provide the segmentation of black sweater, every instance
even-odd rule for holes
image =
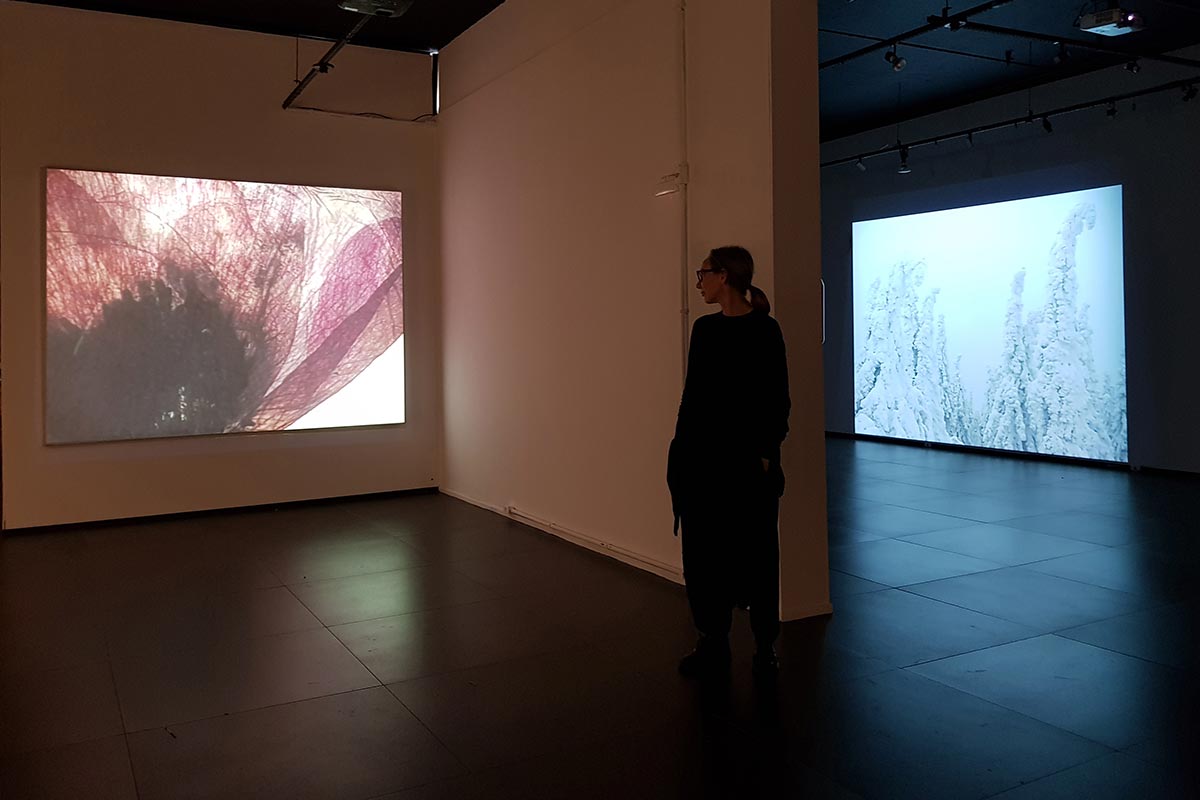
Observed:
[[[777,469],[781,444],[787,433],[790,402],[784,342],[778,322],[765,312],[754,311],[734,317],[716,313],[697,318],[691,336],[686,379],[679,410],[673,447],[690,462],[729,458],[754,457],[766,459]]]

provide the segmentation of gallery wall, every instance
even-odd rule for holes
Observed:
[[[436,486],[440,467],[438,145],[436,127],[280,108],[294,81],[325,50],[326,44],[228,30],[12,2],[0,2],[0,351],[5,381],[2,401],[4,521],[11,528],[147,515]],[[52,447],[43,445],[43,253],[44,169],[51,167],[403,191],[407,423],[398,427],[248,434]],[[315,81],[303,104],[350,113],[366,111],[409,119],[430,110],[429,58],[349,47],[340,55],[336,71]]]
[[[1200,390],[1200,380],[1185,344],[1194,338],[1195,297],[1200,296],[1193,217],[1200,200],[1200,150],[1194,143],[1200,125],[1200,102],[1183,102],[1180,89],[1118,103],[1116,117],[1107,116],[1104,107],[1052,119],[1052,134],[1042,129],[1041,112],[1197,75],[1200,71],[1145,61],[1136,76],[1119,67],[901,124],[899,138],[910,141],[1025,115],[1032,107],[1036,123],[975,135],[972,148],[963,139],[917,149],[910,154],[911,175],[898,175],[895,154],[866,159],[866,173],[849,164],[822,170],[823,274],[828,288],[825,357],[826,425],[831,432],[854,433],[851,222],[1119,184],[1123,186],[1129,461],[1133,465],[1200,473],[1200,426],[1195,425],[1192,399]],[[823,161],[849,156],[895,143],[898,131],[894,127],[824,144]]]
[[[503,513],[509,508],[632,558],[662,574],[678,573],[678,541],[671,536],[672,514],[665,484],[665,460],[681,388],[682,348],[680,327],[682,223],[681,195],[655,196],[659,180],[682,162],[678,4],[669,0],[570,4],[514,0],[507,2],[442,51],[442,110],[444,330],[446,473],[441,490]]]
[[[666,456],[681,388],[687,322],[718,309],[697,303],[694,272],[711,247],[740,242],[756,255],[756,283],[770,295],[789,342],[789,368],[794,376],[819,375],[819,234],[816,183],[815,39],[796,36],[816,22],[790,2],[691,0],[684,15],[677,0],[624,0],[567,4],[538,0],[509,0],[443,51],[443,174],[446,475],[442,491],[520,519],[675,580],[681,580],[679,540],[671,536],[671,509],[665,483]],[[820,381],[793,378],[794,411],[783,463],[793,476],[781,516],[783,615],[790,618],[828,612]],[[686,210],[682,191],[655,197],[687,161]],[[805,214],[805,222],[778,227],[778,209]],[[781,159],[786,175],[775,160],[784,145],[801,155]],[[780,262],[795,266],[785,281],[776,268]],[[737,420],[713,420],[715,433]]]

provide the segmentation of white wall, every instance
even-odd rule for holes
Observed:
[[[787,346],[792,405],[789,434],[781,456],[788,483],[780,508],[781,601],[783,620],[830,613],[825,465],[824,400],[821,333],[821,200],[819,170],[819,121],[816,31],[817,13],[816,4],[771,0],[772,206],[776,312]]]
[[[0,3],[0,271],[4,514],[7,527],[23,527],[435,486],[440,478],[438,145],[435,127],[279,109],[296,75],[296,43],[294,39],[13,2]],[[43,269],[43,169],[49,166],[405,191],[405,275],[408,423],[399,428],[260,434],[55,447],[42,445]],[[429,110],[429,62],[423,57],[350,48],[338,60],[338,69],[315,82],[303,102],[343,110],[414,116]],[[300,55],[301,75],[325,47],[305,42]]]
[[[828,340],[825,360],[827,427],[833,431],[853,433],[853,340],[851,290],[851,223],[854,219],[905,214],[1122,183],[1125,214],[1125,301],[1130,464],[1200,473],[1200,426],[1196,425],[1192,399],[1200,393],[1200,378],[1185,345],[1194,338],[1195,297],[1200,296],[1200,272],[1196,271],[1195,210],[1200,201],[1200,149],[1195,145],[1200,124],[1200,102],[1182,103],[1179,89],[1122,104],[1114,120],[1100,108],[1052,119],[1054,133],[1044,133],[1040,122],[976,136],[974,149],[961,140],[915,150],[910,155],[911,175],[896,175],[896,155],[867,160],[866,174],[848,165],[823,170],[824,274],[828,287]],[[1037,88],[1031,96],[1034,114],[1195,75],[1200,71],[1142,60],[1142,71],[1134,77],[1121,66]],[[1031,98],[1024,91],[902,124],[901,138],[910,141],[1025,115]],[[827,143],[823,148],[823,159],[844,157],[894,143],[895,127]],[[1178,54],[1200,59],[1200,47]]]
[[[510,0],[444,50],[442,119],[445,412],[447,465],[442,490],[492,508],[509,507],[631,553],[667,572],[678,569],[678,543],[671,535],[671,511],[665,488],[665,458],[681,387],[680,294],[681,196],[654,197],[658,179],[682,162],[679,10],[672,0],[571,4]]]
[[[805,276],[779,303],[781,321],[789,307],[797,338],[814,331],[819,233],[814,172],[816,151],[815,30],[805,15],[764,0],[733,4],[716,0],[689,0],[686,11],[687,91],[683,75],[684,15],[679,0],[622,0],[569,4],[537,0],[509,0],[443,52],[443,170],[446,475],[443,491],[501,511],[513,506],[557,531],[669,577],[680,579],[679,542],[673,538],[664,462],[681,391],[683,330],[679,312],[713,313],[695,302],[692,272],[713,246],[740,242],[755,252],[759,285],[772,295],[781,254]],[[792,421],[797,437],[784,448],[796,474],[783,527],[785,617],[827,612],[819,345],[797,341],[788,364],[807,383]],[[773,158],[772,36],[775,25],[793,44],[786,80],[812,72],[784,121],[807,165],[780,184]],[[683,194],[653,197],[659,179],[686,161],[689,167],[687,255],[684,259]],[[776,205],[783,197],[792,209],[801,195],[808,200],[809,220],[777,235]],[[814,31],[808,43],[795,30]]]

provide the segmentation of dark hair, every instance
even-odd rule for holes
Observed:
[[[764,292],[752,284],[754,269],[753,259],[748,250],[740,246],[732,245],[712,249],[706,259],[714,269],[726,273],[728,283],[737,291],[750,294],[750,301],[754,309],[769,313],[771,305]]]

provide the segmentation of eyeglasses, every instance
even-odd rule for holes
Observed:
[[[722,271],[720,270],[705,268],[700,269],[696,270],[696,276],[698,281],[702,281],[705,273],[716,273]]]

